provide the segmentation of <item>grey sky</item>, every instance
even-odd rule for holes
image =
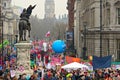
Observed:
[[[12,5],[15,5],[20,6],[24,8],[26,8],[31,4],[32,5],[36,4],[37,5],[35,9],[33,11],[32,15],[36,15],[40,18],[43,18],[44,16],[44,4],[45,0],[12,0]],[[57,18],[58,16],[63,14],[67,14],[66,5],[67,7],[67,0],[54,0],[55,2],[55,13]]]

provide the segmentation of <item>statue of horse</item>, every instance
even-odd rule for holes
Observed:
[[[19,41],[26,41],[27,40],[26,37],[26,33],[28,30],[28,37],[30,37],[30,32],[31,30],[30,23],[28,23],[25,19],[24,21],[23,19],[19,21]]]

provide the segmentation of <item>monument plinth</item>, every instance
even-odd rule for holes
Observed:
[[[17,76],[24,73],[29,74],[31,74],[29,75],[33,74],[33,71],[30,67],[30,50],[32,46],[32,44],[26,41],[22,41],[20,42],[15,44],[15,45],[17,49],[17,67],[16,74]]]
[[[24,73],[29,74],[33,74],[33,70],[31,70],[30,65],[30,50],[32,46],[32,44],[28,42],[30,38],[31,25],[29,21],[30,18],[29,18],[32,12],[32,9],[34,9],[36,5],[33,6],[31,5],[30,4],[28,8],[24,8],[21,14],[20,15],[19,27],[18,25],[19,29],[18,27],[19,31],[19,43],[16,43],[15,45],[17,48],[17,66],[16,75],[18,75],[19,73],[19,75]],[[31,12],[28,12],[29,11]],[[27,15],[29,16],[26,16]],[[26,20],[27,19],[29,20]]]

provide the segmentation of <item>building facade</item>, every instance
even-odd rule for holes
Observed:
[[[2,5],[1,7],[2,1],[0,0],[0,44],[2,42],[1,38],[2,40],[2,25],[1,14],[2,13],[1,10]]]
[[[80,34],[79,36],[80,32],[80,26],[79,28],[80,24],[79,25],[80,21],[79,12],[80,4],[80,0],[79,0],[75,1],[75,3],[74,8],[75,6],[74,11],[75,9],[74,19],[74,43],[76,50],[77,56],[80,57],[81,56],[80,52],[81,52],[80,44],[82,43],[80,43],[81,39],[80,41]]]
[[[87,49],[86,52],[86,56],[93,55],[101,56],[100,55],[100,25],[100,19],[102,19],[102,56],[112,55],[114,61],[115,60],[120,60],[120,16],[120,1],[118,0],[102,0],[102,7],[101,9],[100,7],[100,0],[76,0],[76,10],[78,10],[74,13],[77,15],[73,17],[77,17],[79,18],[75,19],[75,24],[77,23],[80,25],[75,25],[76,29],[76,33],[79,33],[75,35],[76,37],[79,36],[79,39],[76,39],[76,44],[79,44],[79,46],[77,45],[75,45],[78,50],[77,50],[80,55],[80,57],[83,57],[83,51],[82,49],[85,45]],[[100,8],[101,10],[102,12],[102,16],[100,16]],[[79,31],[78,29],[79,27]]]
[[[0,20],[4,23],[2,24],[3,28],[3,38],[5,39],[9,39],[7,40],[12,41],[14,37],[14,27],[13,26],[14,16],[11,6],[11,0],[1,0],[1,7],[2,5],[1,10],[1,19],[3,20]]]
[[[45,0],[45,13],[44,18],[48,18],[46,19],[50,18],[54,18],[55,16],[55,5],[54,0]]]

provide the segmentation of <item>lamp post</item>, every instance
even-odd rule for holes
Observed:
[[[83,59],[86,59],[86,50],[87,52],[86,43],[86,32],[87,28],[86,30],[87,22],[85,22],[83,23],[84,29],[84,33],[83,31],[84,37],[84,41],[83,54]]]
[[[102,57],[102,0],[100,0],[100,57]]]
[[[4,34],[3,36],[4,32],[3,29],[4,31],[3,27],[3,23],[4,15],[2,13],[0,17],[1,19],[1,27],[2,31],[1,29],[2,33],[1,31],[2,35],[2,48],[1,61],[1,65],[3,68],[3,58],[4,60],[3,56],[3,52],[4,48],[3,46]]]
[[[2,67],[3,65],[3,58],[4,60],[3,55],[3,48],[4,50],[3,45],[3,37],[4,39],[3,32],[3,19],[2,21],[2,58],[1,56],[2,62]],[[2,16],[3,18],[3,15]]]

